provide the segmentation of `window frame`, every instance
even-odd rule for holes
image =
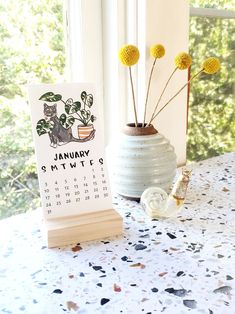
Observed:
[[[222,9],[203,8],[193,7],[191,5],[190,10],[190,16],[201,17],[207,17],[211,18],[215,17],[217,18],[234,19],[235,17],[235,11]]]

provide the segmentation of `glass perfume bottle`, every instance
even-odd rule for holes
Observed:
[[[191,171],[183,169],[181,174],[174,185],[172,190],[169,196],[163,189],[156,187],[150,187],[144,191],[141,197],[141,204],[147,214],[153,218],[158,217],[170,217],[179,212],[184,202],[186,195],[189,182],[190,181]]]

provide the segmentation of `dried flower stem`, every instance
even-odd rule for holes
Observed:
[[[143,124],[142,122],[142,127],[146,126],[145,125],[146,114],[147,108],[148,98],[149,94],[150,86],[151,81],[153,72],[156,62],[157,58],[155,58],[154,62],[153,62],[149,78],[148,82],[148,86],[147,91],[145,104],[144,117]]]
[[[133,102],[134,110],[135,120],[135,124],[136,128],[138,126],[137,113],[135,100],[134,89],[132,77],[131,67],[129,65],[129,73],[131,85],[132,93]]]
[[[205,70],[203,69],[202,69],[189,79],[188,82],[184,85],[182,87],[175,95],[171,97],[168,101],[154,116],[151,120],[150,122],[152,122],[159,114],[176,96],[188,85],[191,81],[201,73]]]
[[[178,68],[179,67],[176,67],[171,74],[166,83],[160,96],[154,109],[154,111],[148,124],[149,126],[152,121],[153,121],[154,117],[155,114],[159,104],[166,89],[171,79]]]

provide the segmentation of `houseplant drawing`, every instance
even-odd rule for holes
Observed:
[[[93,139],[95,135],[95,131],[93,123],[96,119],[89,109],[93,106],[93,94],[87,94],[86,90],[81,93],[81,101],[75,101],[74,102],[72,98],[68,98],[65,102],[62,98],[62,95],[51,92],[44,93],[38,100],[44,101],[44,106],[43,110],[44,114],[44,118],[38,121],[36,127],[37,134],[40,136],[45,134],[49,135],[50,142],[50,146],[54,148],[58,146],[64,145],[73,142],[78,142],[80,143],[89,141]],[[58,117],[57,106],[60,101],[64,106],[64,112]],[[72,127],[78,120],[81,124],[77,124],[78,137],[74,136],[72,131]]]

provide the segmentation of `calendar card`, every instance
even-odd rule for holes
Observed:
[[[57,217],[70,216],[97,211],[105,210],[112,208],[112,201],[105,159],[105,155],[103,139],[103,130],[101,126],[101,119],[98,108],[94,86],[90,84],[67,83],[69,84],[46,84],[29,86],[29,98],[31,106],[32,125],[34,138],[41,198],[44,214],[47,219]]]

